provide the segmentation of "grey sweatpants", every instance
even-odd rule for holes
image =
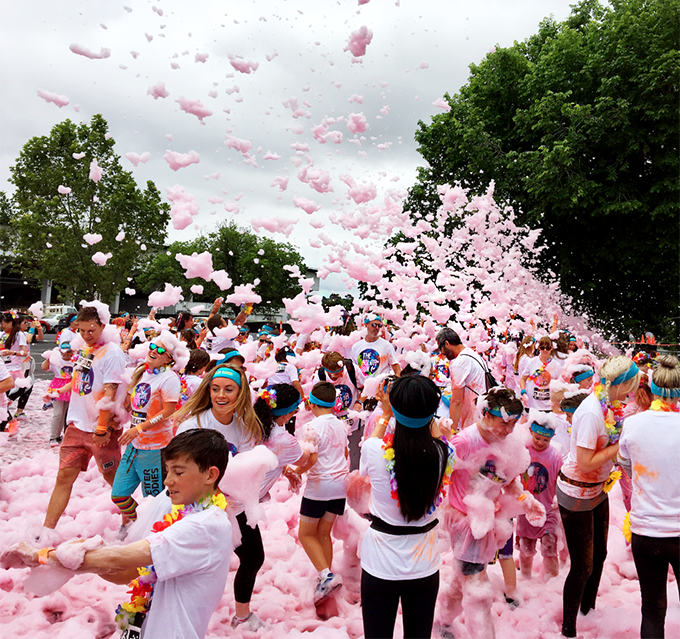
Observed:
[[[50,434],[50,440],[55,439],[61,436],[66,426],[66,418],[70,401],[64,401],[56,399],[53,402],[53,413]]]

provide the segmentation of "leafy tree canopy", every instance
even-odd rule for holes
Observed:
[[[233,290],[233,286],[251,283],[255,284],[254,290],[261,296],[262,302],[254,307],[255,312],[265,315],[272,315],[283,306],[282,298],[294,298],[302,289],[283,267],[297,265],[303,273],[307,268],[300,254],[289,243],[278,243],[268,238],[260,237],[248,230],[238,227],[235,222],[231,221],[222,225],[215,231],[191,241],[172,243],[165,252],[156,255],[154,259],[135,279],[138,289],[147,293],[163,289],[166,282],[175,286],[182,286],[185,298],[189,299],[191,294],[190,287],[194,285],[203,285],[203,295],[193,295],[193,299],[200,301],[211,301],[220,296],[225,297]],[[232,281],[232,289],[223,292],[214,282],[207,282],[200,278],[186,279],[184,270],[176,258],[177,254],[189,255],[206,252],[211,253],[214,270],[225,270]]]
[[[419,168],[417,183],[410,189],[406,207],[415,219],[423,219],[439,207],[436,185],[456,182],[480,195],[495,180],[495,199],[514,208],[519,223],[542,229],[546,249],[540,258],[545,271],[552,269],[559,275],[563,291],[573,298],[577,308],[637,332],[647,329],[667,338],[674,335],[673,319],[678,313],[679,248],[678,227],[679,152],[678,147],[679,14],[680,0],[611,0],[606,9],[595,0],[584,0],[573,7],[572,15],[562,24],[546,18],[535,35],[508,48],[498,48],[477,65],[471,65],[469,81],[456,96],[445,95],[452,110],[435,116],[429,126],[421,121],[415,137],[428,166]]]
[[[89,124],[75,124],[67,120],[55,126],[49,136],[34,137],[26,143],[11,171],[10,182],[17,188],[11,199],[11,212],[2,207],[3,217],[9,218],[10,234],[6,251],[12,254],[18,267],[26,276],[53,280],[62,294],[76,301],[99,295],[104,302],[110,302],[127,284],[127,278],[133,270],[142,267],[151,257],[139,246],[145,243],[150,249],[157,244],[163,244],[169,219],[169,206],[161,201],[160,193],[152,181],[148,181],[144,192],[139,189],[130,173],[122,169],[105,121],[101,115],[95,115]],[[103,170],[102,178],[97,182],[90,178],[90,166],[94,159]],[[97,252],[113,254],[104,266],[96,265],[91,258]],[[102,235],[102,240],[92,246],[82,239],[86,233]],[[59,186],[70,188],[70,193],[60,193]],[[116,238],[122,230],[126,234],[123,240]]]

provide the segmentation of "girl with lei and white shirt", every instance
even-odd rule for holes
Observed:
[[[175,411],[180,391],[180,382],[176,370],[183,368],[188,360],[188,350],[170,331],[164,331],[149,344],[145,362],[136,368],[128,388],[126,404],[131,412],[131,427],[120,436],[119,443],[127,447],[116,472],[112,488],[112,500],[123,514],[123,525],[136,520],[137,503],[131,495],[141,483],[144,496],[155,496],[162,490],[163,478],[161,453],[173,437],[172,424],[169,418]]]
[[[442,439],[433,418],[439,404],[440,391],[431,380],[421,376],[405,376],[395,380],[387,391],[379,393],[383,413],[369,439],[365,440],[361,453],[360,474],[369,478],[371,486],[370,526],[363,538],[361,550],[362,576],[361,580],[362,612],[365,637],[369,638],[393,637],[398,605],[401,600],[405,637],[428,637],[431,633],[439,584],[440,556],[436,531],[438,506],[443,499],[455,459],[455,450]],[[387,433],[388,424],[394,422],[394,431]]]
[[[680,370],[677,358],[670,356],[660,356],[657,360],[658,366],[649,385],[653,400],[647,410],[626,418],[617,459],[633,480],[632,503],[628,521],[631,545],[640,585],[642,605],[641,638],[664,637],[667,602],[667,583],[669,566],[674,570],[676,582],[680,582],[680,476],[677,471],[678,451],[680,447],[680,414],[678,406],[680,395]]]
[[[187,402],[174,416],[179,423],[177,435],[193,428],[209,428],[220,431],[227,441],[231,457],[250,450],[262,442],[264,435],[261,423],[253,409],[251,398],[251,392],[245,372],[240,368],[222,365],[206,373],[199,387]],[[263,622],[250,610],[250,603],[257,573],[264,562],[264,551],[259,525],[253,528],[248,525],[243,505],[225,493],[229,506],[230,515],[234,516],[240,529],[241,544],[234,550],[240,561],[234,580],[235,614],[231,622],[232,628],[240,626],[253,631],[263,626]]]
[[[176,408],[179,410],[189,399],[194,393],[200,384],[208,366],[212,360],[207,352],[200,349],[196,349],[191,352],[189,360],[183,372],[180,376],[180,393]]]
[[[569,453],[558,476],[556,493],[572,565],[564,583],[562,632],[565,637],[576,637],[576,621],[579,610],[584,614],[595,608],[597,593],[605,559],[609,524],[608,482],[619,447],[618,442],[623,424],[623,401],[629,393],[634,392],[639,385],[640,373],[636,365],[626,356],[616,356],[606,360],[599,369],[600,384],[596,385],[593,393],[582,402],[573,414]]]
[[[551,412],[549,384],[552,379],[558,379],[562,367],[553,359],[553,346],[550,337],[545,336],[540,338],[538,345],[539,355],[530,359],[523,359],[520,371],[520,393],[527,409],[534,408],[546,412]]]

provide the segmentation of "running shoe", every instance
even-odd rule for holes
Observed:
[[[326,578],[318,581],[314,594],[314,603],[317,604],[328,596],[337,589],[342,586],[342,582],[340,576],[333,573],[329,573]]]
[[[244,618],[239,618],[235,615],[231,621],[232,630],[240,627],[246,630],[254,632],[266,626],[266,625],[255,613],[251,612]]]

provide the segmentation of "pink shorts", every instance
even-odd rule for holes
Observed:
[[[102,475],[116,472],[121,458],[121,451],[118,442],[120,431],[114,431],[106,445],[100,447],[95,445],[93,441],[93,433],[82,431],[70,423],[64,434],[59,455],[59,469],[78,468],[82,471],[86,471],[90,460],[93,456]]]

